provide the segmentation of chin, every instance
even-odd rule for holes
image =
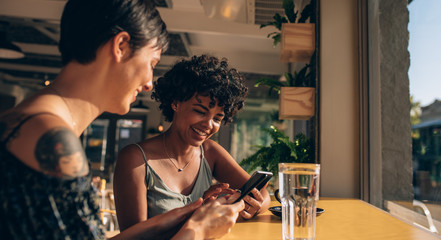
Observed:
[[[129,107],[128,109],[126,109],[116,114],[122,115],[126,115],[125,114],[129,113],[130,109]]]
[[[106,111],[113,114],[123,115],[127,114],[130,110],[130,107],[122,107],[119,109],[113,109],[110,111]]]

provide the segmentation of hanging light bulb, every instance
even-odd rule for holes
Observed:
[[[161,114],[159,123],[158,127],[158,130],[159,132],[163,132],[164,130],[163,120],[163,116]]]
[[[46,86],[50,85],[51,84],[51,80],[50,82],[49,78],[47,74],[45,74],[43,80],[43,85]]]

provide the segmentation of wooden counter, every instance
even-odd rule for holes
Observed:
[[[317,218],[316,235],[316,240],[417,240],[422,240],[441,239],[441,236],[432,233],[416,226],[408,224],[392,216],[388,213],[369,204],[360,200],[348,199],[335,199],[331,200],[319,200],[318,207],[322,208],[326,211]],[[222,238],[223,240],[230,239],[242,240],[251,239],[256,240],[260,239],[263,240],[282,239],[282,232],[281,219],[271,214],[268,210],[254,219],[247,221],[236,223],[231,232]],[[277,202],[272,202],[273,205],[281,205]]]

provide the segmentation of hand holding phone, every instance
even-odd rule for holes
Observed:
[[[270,172],[262,171],[257,171],[252,174],[252,175],[250,179],[244,184],[240,190],[241,194],[241,196],[234,202],[237,202],[241,200],[247,195],[251,192],[252,189],[256,188],[260,191],[271,178],[274,175]]]

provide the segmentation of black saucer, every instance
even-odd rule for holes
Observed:
[[[279,217],[281,217],[282,213],[281,210],[282,212],[282,207],[280,206],[273,206],[275,207],[270,207],[268,210],[272,212],[275,215]],[[321,208],[316,208],[316,216],[320,216],[325,210]]]

